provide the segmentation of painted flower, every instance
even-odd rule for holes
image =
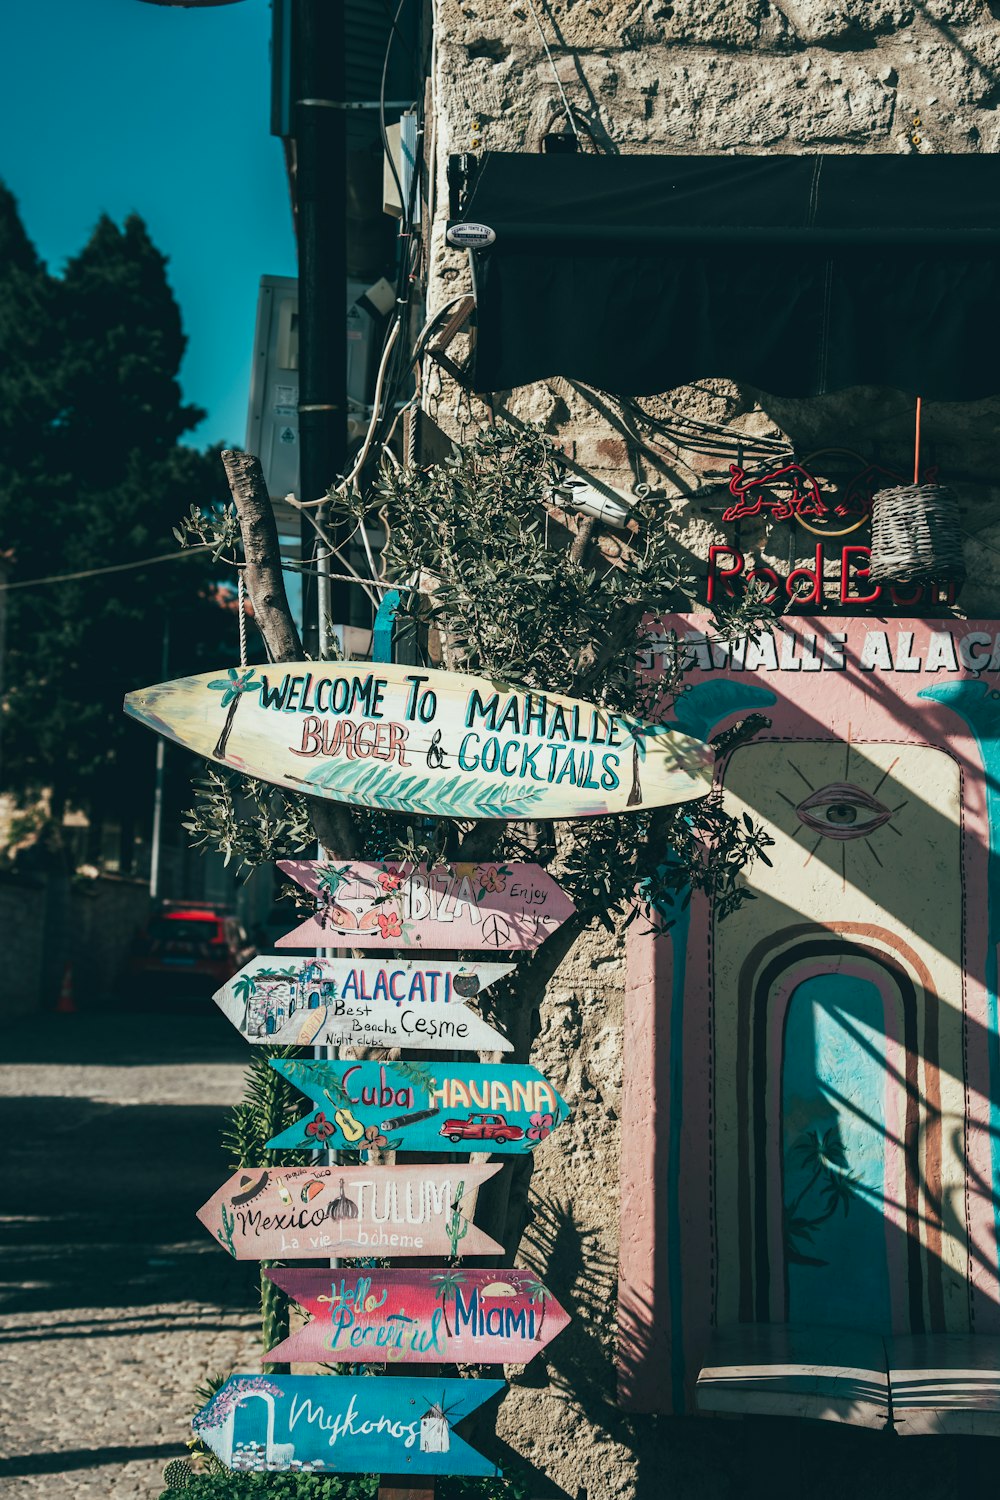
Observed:
[[[379,1150],[385,1148],[388,1143],[387,1138],[380,1132],[378,1127],[371,1125],[365,1128],[363,1141],[360,1149],[373,1150]]]
[[[328,1120],[323,1112],[318,1112],[315,1117],[305,1128],[305,1134],[319,1140],[325,1140],[335,1132],[336,1126]]]
[[[529,1139],[540,1141],[546,1138],[551,1132],[555,1124],[554,1117],[551,1112],[536,1112],[530,1116],[529,1126],[526,1133]]]
[[[401,875],[395,870],[391,868],[383,872],[380,872],[378,876],[378,882],[384,892],[389,893],[397,890],[401,883]]]
[[[503,892],[506,887],[506,872],[490,866],[482,876],[482,885],[485,890],[491,892]]]
[[[398,913],[389,913],[387,914],[379,914],[377,919],[382,939],[403,936]]]
[[[197,1432],[203,1432],[222,1425],[233,1410],[252,1395],[268,1394],[274,1397],[282,1397],[284,1390],[261,1376],[238,1376],[230,1379],[192,1420],[192,1427]]]

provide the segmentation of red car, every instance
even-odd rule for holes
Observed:
[[[238,919],[231,913],[203,903],[177,903],[165,905],[151,916],[145,928],[137,938],[129,966],[129,986],[134,991],[137,986],[163,988],[181,983],[184,988],[199,986],[209,991],[219,987],[255,955],[255,951]]]
[[[520,1127],[509,1123],[503,1114],[473,1114],[464,1119],[450,1119],[445,1122],[439,1133],[454,1144],[470,1140],[510,1142],[522,1139],[525,1131]]]

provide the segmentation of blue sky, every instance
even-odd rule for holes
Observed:
[[[159,249],[169,258],[168,271],[189,340],[181,380],[186,399],[207,409],[209,418],[187,441],[243,443],[257,290],[260,274],[295,275],[295,245],[280,141],[269,134],[269,0],[248,0],[206,9],[168,8],[141,0],[22,0],[4,6],[0,32],[5,63],[0,101],[0,174],[18,198],[26,230],[53,271],[82,247],[102,211],[119,222],[133,209],[143,216]]]

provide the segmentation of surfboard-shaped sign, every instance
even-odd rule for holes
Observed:
[[[514,970],[512,965],[485,962],[464,964],[415,960],[300,958],[260,955],[249,963],[212,998],[247,1040],[253,1044],[402,1047],[420,1050],[509,1051],[513,1045],[465,1003]]]
[[[503,1381],[402,1377],[386,1380],[329,1375],[266,1375],[237,1373],[231,1376],[192,1420],[193,1431],[234,1472],[379,1473],[498,1476],[499,1469],[456,1434],[455,1425],[504,1387]]]
[[[271,1059],[271,1066],[319,1107],[267,1142],[268,1149],[323,1148],[335,1150],[389,1150],[523,1154],[535,1150],[569,1115],[568,1105],[543,1075],[531,1065],[466,1063],[288,1060]]]
[[[434,1362],[473,1364],[527,1364],[569,1324],[570,1317],[535,1274],[519,1268],[498,1270],[442,1266],[434,1269],[386,1268],[355,1269],[269,1268],[264,1273],[308,1313],[311,1321],[269,1351],[269,1360],[307,1363]]]
[[[280,948],[356,948],[388,951],[419,948],[462,951],[483,950],[506,951],[536,949],[576,911],[574,903],[542,868],[533,864],[472,861],[426,867],[404,862],[382,862],[279,861],[277,866],[317,899],[317,913],[275,944]]]
[[[236,1259],[269,1260],[362,1257],[395,1258],[434,1255],[483,1255],[503,1252],[503,1248],[471,1222],[478,1187],[503,1168],[466,1162],[443,1166],[415,1165],[388,1167],[328,1166],[239,1168],[198,1212],[198,1219]]]
[[[255,778],[362,807],[465,819],[565,819],[621,812],[677,803],[705,796],[711,788],[713,751],[701,741],[667,728],[576,699],[470,675],[404,665],[301,662],[192,676],[134,691],[125,697],[126,713],[192,751]]]

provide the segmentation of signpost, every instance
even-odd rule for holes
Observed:
[[[466,1063],[454,1064],[364,1061],[272,1060],[270,1065],[320,1107],[267,1142],[269,1150],[324,1146],[328,1149],[454,1151],[524,1154],[537,1148],[569,1114],[569,1107],[540,1071],[529,1065]]]
[[[655,724],[572,698],[464,674],[385,663],[303,662],[186,677],[132,692],[125,697],[125,712],[184,747],[246,775],[361,807],[467,819],[577,818],[673,804],[706,796],[712,787],[713,750],[699,740]]]
[[[569,1324],[569,1316],[534,1273],[519,1269],[501,1270],[443,1267],[436,1269],[268,1269],[264,1274],[310,1314],[311,1321],[269,1352],[269,1359],[307,1363],[376,1362],[495,1364],[528,1363]]]
[[[418,1164],[378,1168],[360,1166],[250,1167],[237,1170],[197,1213],[202,1223],[235,1258],[249,1260],[315,1259],[326,1257],[373,1257],[386,1258],[502,1254],[504,1248],[471,1223],[477,1188],[501,1170],[501,1166],[458,1163],[438,1166]]]
[[[432,1051],[509,1051],[512,1044],[464,1003],[513,971],[512,965],[485,962],[470,964],[418,960],[301,958],[257,956],[214,995],[215,1003],[250,1043],[287,1045],[404,1047]]]
[[[456,1435],[455,1426],[503,1387],[504,1381],[401,1377],[389,1381],[328,1375],[270,1376],[234,1373],[192,1420],[195,1433],[231,1469],[238,1472],[294,1471],[319,1474],[331,1472],[497,1476],[500,1470]]]
[[[277,943],[278,948],[429,949],[511,951],[537,948],[575,912],[575,905],[546,872],[535,864],[471,861],[427,867],[404,862],[279,861],[279,868],[319,900],[319,912]]]

